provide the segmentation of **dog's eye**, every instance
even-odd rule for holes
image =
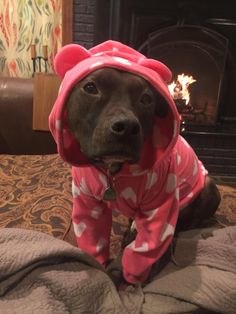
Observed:
[[[147,105],[151,104],[153,102],[153,98],[148,94],[146,93],[142,95],[140,101],[142,104]]]
[[[89,83],[85,84],[85,86],[83,87],[86,93],[95,95],[98,94],[98,91],[96,86],[95,83],[91,82],[87,82]]]

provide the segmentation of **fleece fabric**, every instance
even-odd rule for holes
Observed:
[[[174,239],[175,249],[173,253],[175,262],[171,261],[143,288],[139,284],[134,287],[130,285],[125,289],[117,291],[113,283],[102,267],[92,257],[67,243],[37,231],[12,228],[0,228],[0,314],[7,314],[84,314],[93,313],[116,314],[156,314],[211,313],[236,314],[236,225],[216,230],[197,229],[179,234],[177,239]],[[121,270],[117,262],[117,271]]]
[[[171,72],[166,66],[157,60],[149,59],[135,50],[121,43],[113,41],[107,41],[89,50],[77,45],[69,45],[62,48],[55,58],[55,70],[63,79],[58,96],[49,118],[49,126],[57,145],[59,153],[64,160],[72,165],[72,192],[74,201],[72,218],[76,237],[79,248],[94,256],[104,266],[109,258],[109,241],[112,219],[112,211],[116,210],[135,220],[137,231],[137,238],[124,249],[122,260],[123,272],[126,280],[131,283],[142,282],[148,277],[151,267],[166,251],[172,240],[180,208],[184,207],[196,197],[203,187],[207,172],[189,145],[179,134],[180,118],[173,100],[169,92],[167,83],[171,78]],[[104,170],[91,165],[80,149],[80,145],[69,129],[65,107],[68,96],[75,84],[92,72],[103,67],[109,67],[137,74],[145,79],[165,98],[170,110],[165,118],[156,117],[152,135],[145,140],[140,160],[136,165],[125,164],[118,174],[111,176]],[[112,186],[116,189],[117,196],[115,201],[104,201],[105,190]]]

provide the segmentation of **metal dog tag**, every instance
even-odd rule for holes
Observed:
[[[108,201],[112,201],[116,200],[116,190],[112,187],[108,187],[105,191],[103,196],[103,200]]]

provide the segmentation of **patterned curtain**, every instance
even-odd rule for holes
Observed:
[[[23,77],[27,78],[32,77],[33,69],[33,63],[31,59],[32,55],[32,50],[31,46],[35,44],[36,56],[42,56],[47,57],[46,67],[49,72],[52,72],[52,67],[53,59],[58,50],[61,46],[62,41],[61,34],[61,6],[62,8],[61,0],[0,0],[0,76]],[[43,72],[45,69],[45,60],[41,58],[41,68]],[[36,70],[39,71],[39,59],[36,59]]]

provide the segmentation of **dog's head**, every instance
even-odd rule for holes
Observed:
[[[120,43],[112,41],[108,41],[88,50],[78,45],[69,45],[62,48],[55,60],[55,70],[63,79],[61,87],[56,101],[49,118],[50,129],[57,143],[58,151],[64,160],[76,166],[87,166],[92,163],[109,168],[111,172],[116,172],[125,163],[138,163],[138,167],[128,167],[128,169],[145,169],[151,167],[153,163],[164,158],[171,151],[177,140],[179,125],[179,117],[176,107],[167,87],[166,81],[170,80],[171,73],[167,67],[156,60],[148,59],[143,55],[131,48]]]
[[[152,132],[154,123],[155,116],[162,118],[166,117],[169,109],[167,102],[146,80],[139,76],[128,72],[112,68],[105,67],[91,73],[78,83],[74,87],[66,103],[66,107],[70,129],[80,144],[81,151],[86,155],[89,160],[109,168],[119,166],[126,162],[131,163],[136,163],[139,161],[143,144],[148,135]]]

